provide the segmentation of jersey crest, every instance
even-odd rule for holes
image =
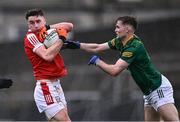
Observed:
[[[124,52],[123,51],[122,56],[125,57],[129,58],[133,56],[133,52]]]

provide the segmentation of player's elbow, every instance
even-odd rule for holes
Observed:
[[[52,62],[54,58],[46,58],[45,60],[49,62]]]
[[[115,71],[114,71],[109,74],[114,77],[115,77],[119,75],[119,72]]]
[[[44,58],[45,61],[52,62],[53,60],[53,58]]]
[[[45,61],[52,62],[54,60],[54,56],[46,55],[46,54],[42,56],[44,57],[42,57]]]
[[[100,45],[98,43],[97,46],[91,51],[94,53],[98,53],[102,51],[102,49]]]
[[[71,31],[73,29],[74,25],[71,23],[69,23],[69,30]]]
[[[66,22],[66,28],[68,32],[72,31],[72,30],[74,26],[73,24],[68,22],[67,24]]]
[[[110,75],[115,77],[119,75],[122,71],[121,69],[117,68],[113,68],[113,69],[110,74]]]
[[[105,45],[99,44],[97,44],[97,47],[95,49],[95,53],[98,53],[103,51],[106,50],[104,46]]]
[[[93,53],[98,53],[102,51],[100,50],[97,48],[93,50]]]

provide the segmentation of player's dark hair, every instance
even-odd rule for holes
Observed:
[[[44,14],[42,10],[40,9],[31,9],[27,11],[25,17],[27,21],[29,17],[32,16],[44,16]]]
[[[117,22],[118,21],[122,21],[122,25],[123,24],[131,25],[134,29],[135,31],[137,28],[137,21],[135,17],[127,16],[121,16],[123,17],[119,17],[116,21]]]

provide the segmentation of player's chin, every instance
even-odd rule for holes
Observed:
[[[39,28],[41,27],[38,27],[33,29],[35,30],[33,31],[37,32],[42,31],[40,30],[44,27]]]
[[[122,36],[118,33],[116,33],[116,37],[120,37]]]
[[[33,32],[35,32],[35,33],[40,31],[40,29],[29,29]]]

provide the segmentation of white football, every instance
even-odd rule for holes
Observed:
[[[47,29],[47,34],[44,41],[44,44],[47,48],[54,44],[55,42],[59,40],[59,36],[57,32],[56,33],[56,29],[49,29],[48,31]]]

